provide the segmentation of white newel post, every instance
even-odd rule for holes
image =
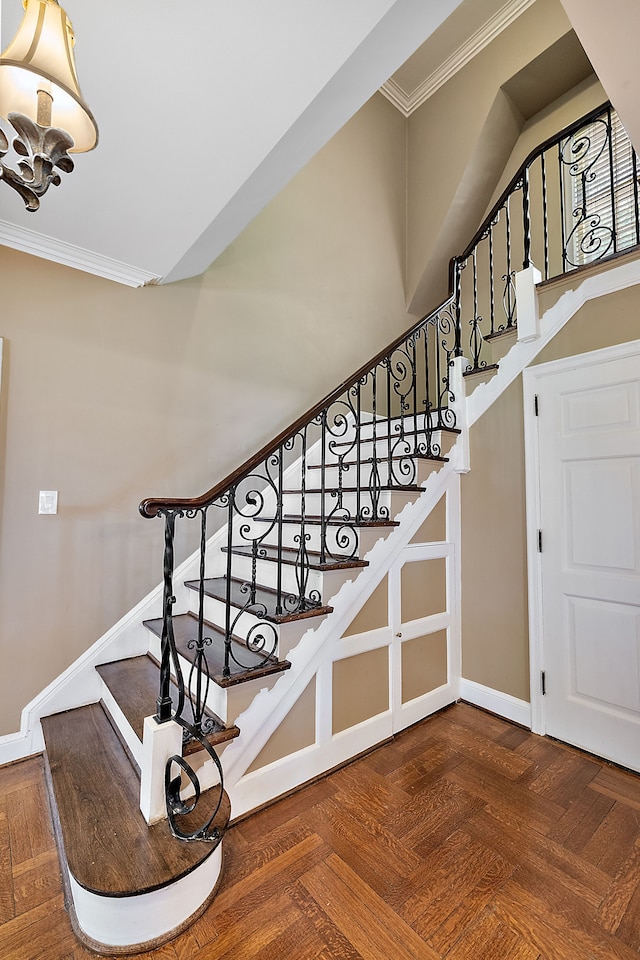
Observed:
[[[173,756],[182,754],[182,727],[172,720],[159,724],[154,716],[145,717],[144,724],[140,794],[140,809],[148,824],[152,824],[166,817],[165,786],[165,770],[168,759]]]
[[[456,426],[461,432],[460,438],[454,449],[456,459],[453,467],[457,473],[467,473],[470,469],[469,434],[467,418],[466,388],[463,373],[470,365],[469,361],[461,356],[453,359],[450,377],[450,388],[454,398],[450,405],[456,416]]]
[[[526,342],[536,339],[540,336],[538,299],[536,286],[541,280],[541,273],[531,264],[529,267],[517,273],[515,279],[518,341]]]

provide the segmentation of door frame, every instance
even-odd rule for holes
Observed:
[[[532,732],[542,735],[546,733],[545,701],[542,692],[541,677],[545,667],[543,625],[541,556],[538,550],[538,532],[541,526],[539,435],[539,421],[535,412],[535,398],[541,389],[540,383],[546,377],[573,369],[600,365],[607,362],[640,354],[640,339],[528,367],[523,370],[525,468],[526,534],[529,629],[531,726]]]

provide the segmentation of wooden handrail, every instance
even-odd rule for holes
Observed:
[[[399,346],[428,320],[447,307],[453,298],[451,294],[437,309],[427,314],[364,365],[353,375],[343,382],[324,398],[317,403],[243,464],[200,497],[192,498],[147,498],[140,503],[139,510],[143,517],[155,517],[160,510],[178,510],[201,509],[211,504],[229,488],[260,464],[303,427],[311,422],[320,413],[338,399],[381,361],[396,350]]]

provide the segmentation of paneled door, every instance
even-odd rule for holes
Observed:
[[[622,357],[620,348],[583,355],[565,363],[546,365],[550,372],[536,380],[538,440],[541,611],[545,730],[550,735],[640,771],[640,344],[635,345],[636,352]]]

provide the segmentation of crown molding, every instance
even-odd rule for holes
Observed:
[[[48,236],[40,234],[27,228],[5,221],[0,220],[0,244],[7,246],[28,254],[39,257],[132,287],[140,287],[160,283],[161,277],[136,267]]]
[[[471,60],[478,54],[527,9],[532,6],[535,0],[510,0],[504,6],[450,56],[418,87],[412,93],[408,93],[391,78],[380,88],[380,92],[407,118]]]

